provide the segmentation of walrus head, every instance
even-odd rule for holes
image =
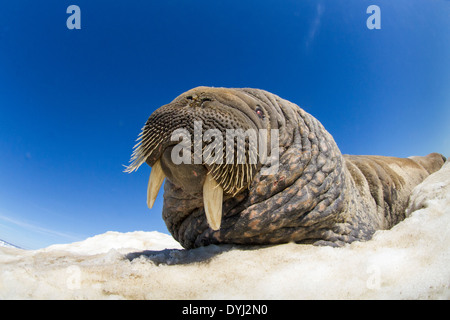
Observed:
[[[343,159],[333,139],[318,121],[294,104],[264,90],[198,87],[184,93],[168,104],[156,110],[149,118],[143,128],[136,145],[127,172],[135,171],[145,162],[152,167],[149,181],[147,203],[151,209],[165,177],[163,218],[170,232],[182,245],[188,248],[215,243],[276,243],[294,241],[298,238],[316,240],[315,231],[318,225],[329,224],[331,213],[343,205],[338,186],[346,182],[341,175]],[[229,132],[245,134],[232,136]],[[201,136],[200,140],[191,138]]]

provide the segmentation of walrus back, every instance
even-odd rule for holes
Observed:
[[[417,156],[406,158],[401,158],[378,156],[366,156],[344,155],[346,166],[359,193],[359,197],[364,198],[375,209],[370,212],[361,213],[375,229],[388,229],[405,218],[405,211],[408,204],[409,197],[414,187],[421,183],[424,179],[441,168],[447,158],[435,152],[423,157]]]

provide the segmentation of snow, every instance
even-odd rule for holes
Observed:
[[[408,212],[409,217],[390,230],[378,231],[372,240],[365,242],[356,242],[341,248],[321,247],[306,245],[287,244],[267,247],[210,246],[191,250],[183,250],[171,236],[156,232],[135,232],[127,233],[109,232],[75,243],[63,245],[54,245],[44,249],[33,251],[0,247],[0,299],[450,299],[450,236],[448,230],[450,223],[450,165],[448,161],[442,170],[432,175],[414,190]]]

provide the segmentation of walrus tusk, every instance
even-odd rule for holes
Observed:
[[[222,214],[223,189],[214,179],[211,174],[207,174],[205,181],[203,185],[203,199],[205,212],[208,224],[214,230],[218,230],[220,229]]]
[[[160,160],[157,160],[152,167],[151,172],[149,179],[147,193],[147,205],[150,210],[153,206],[155,201],[162,184],[165,178],[165,176],[163,172],[161,167]]]

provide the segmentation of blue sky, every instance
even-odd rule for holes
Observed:
[[[320,120],[332,135],[343,153],[388,155],[401,157],[439,152],[450,157],[450,1],[442,0],[387,1],[341,0],[303,1],[232,0],[112,1],[22,1],[3,2],[0,7],[0,238],[28,249],[42,248],[51,244],[72,242],[110,230],[124,232],[139,230],[168,232],[161,217],[162,199],[161,193],[151,212],[146,206],[146,187],[150,170],[147,165],[131,175],[123,172],[140,129],[152,111],[194,86],[252,87],[268,90],[299,105]],[[66,28],[67,6],[77,4],[81,10],[81,31]],[[366,8],[373,3],[381,8],[381,30],[368,30]]]

